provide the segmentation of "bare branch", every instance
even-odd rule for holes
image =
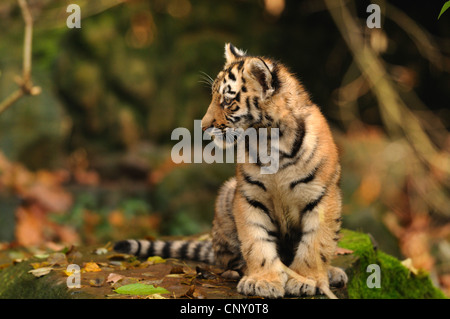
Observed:
[[[417,158],[431,166],[434,170],[442,172],[447,178],[442,182],[447,184],[450,173],[450,159],[448,153],[439,150],[432,142],[422,127],[418,118],[408,107],[397,91],[380,57],[367,45],[359,32],[360,28],[351,13],[342,0],[324,0],[335,23],[348,46],[359,69],[370,85],[371,90],[377,98],[382,119],[389,133],[394,136],[405,137],[409,144],[415,151]],[[428,190],[427,201],[430,206],[439,211],[449,215],[450,211],[448,207],[448,196],[437,181],[428,179]],[[421,164],[415,171],[426,171]]]
[[[22,14],[25,24],[24,48],[23,51],[23,79],[22,79],[24,83],[29,81],[31,76],[31,56],[32,42],[33,24],[33,20],[29,9],[25,0],[18,0],[19,6],[20,4]]]
[[[24,95],[37,95],[41,93],[41,88],[33,85],[31,78],[31,69],[32,61],[31,57],[32,53],[32,44],[33,24],[33,20],[29,9],[26,0],[18,0],[19,5],[21,9],[22,14],[25,25],[24,47],[23,52],[23,63],[22,78],[18,80],[19,89],[10,94],[7,98],[0,103],[0,115]]]

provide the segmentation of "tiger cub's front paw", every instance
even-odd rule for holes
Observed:
[[[344,270],[340,268],[331,266],[330,267],[328,271],[328,275],[330,284],[330,286],[334,287],[339,288],[345,287],[348,281],[348,277]]]
[[[273,280],[268,280],[263,278],[263,276],[244,276],[240,281],[237,287],[238,292],[245,295],[254,295],[267,298],[279,298],[283,297],[285,293],[284,284],[284,280],[281,278]]]
[[[314,280],[310,280],[309,279],[310,283],[305,283],[301,282],[294,278],[290,278],[287,282],[285,288],[286,290],[286,294],[290,296],[312,296],[317,294],[317,291]]]

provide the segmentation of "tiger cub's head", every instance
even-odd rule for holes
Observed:
[[[279,85],[279,79],[278,74],[279,68],[278,64],[266,58],[251,56],[247,56],[245,52],[235,47],[228,42],[225,46],[225,54],[226,62],[223,70],[217,76],[212,85],[212,100],[201,122],[203,131],[208,130],[212,136],[226,136],[224,141],[227,145],[232,144],[236,141],[238,134],[236,129],[244,130],[250,127],[264,127],[271,118],[266,112],[266,104],[276,92]],[[228,133],[235,137],[230,142]]]

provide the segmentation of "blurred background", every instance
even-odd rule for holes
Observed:
[[[272,57],[286,64],[301,80],[330,122],[341,154],[344,227],[370,233],[379,248],[401,259],[411,258],[414,267],[428,270],[436,282],[450,295],[450,164],[449,160],[450,140],[450,10],[438,16],[445,1],[372,1],[381,7],[381,28],[367,28],[369,1],[309,0],[237,0],[219,1],[197,0],[100,0],[94,1],[2,0],[0,4],[0,240],[0,249],[15,246],[55,246],[64,244],[96,245],[130,237],[149,237],[198,234],[210,230],[217,190],[223,182],[234,174],[235,164],[174,164],[170,158],[172,130],[179,127],[193,128],[194,119],[201,119],[209,103],[211,90],[202,83],[202,71],[214,77],[224,64],[223,48],[226,41],[253,54]],[[81,28],[69,29],[66,24],[67,6],[73,2],[81,7]]]

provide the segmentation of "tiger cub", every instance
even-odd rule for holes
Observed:
[[[338,184],[341,172],[337,150],[327,122],[300,82],[280,63],[264,57],[249,56],[231,44],[225,44],[226,64],[212,84],[212,100],[202,120],[202,130],[214,129],[223,133],[233,129],[264,128],[279,128],[278,151],[278,170],[271,174],[261,174],[261,161],[237,163],[236,175],[225,183],[220,190],[216,203],[212,232],[212,241],[161,241],[129,240],[116,243],[115,250],[123,252],[132,253],[142,257],[153,255],[192,259],[216,264],[226,269],[224,276],[242,276],[237,286],[238,291],[245,295],[257,295],[262,297],[277,298],[287,295],[313,295],[321,291],[315,287],[342,286],[348,281],[344,270],[329,265],[338,243],[341,220],[341,196]],[[287,267],[296,273],[314,281],[317,285],[309,285],[286,272]]]

